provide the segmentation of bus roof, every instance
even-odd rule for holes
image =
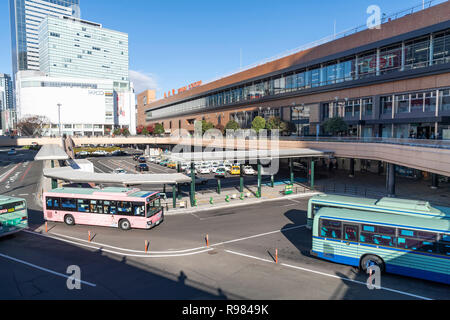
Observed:
[[[135,198],[146,198],[152,195],[157,194],[157,192],[142,191],[138,189],[127,188],[117,187],[107,187],[102,189],[90,188],[61,188],[53,189],[47,193],[60,194],[64,194],[87,195],[99,195],[106,196],[110,195],[115,196],[123,196]]]
[[[3,204],[12,202],[21,201],[25,201],[25,199],[13,197],[8,196],[0,195],[0,204]]]
[[[380,211],[391,213],[407,215],[418,215],[432,217],[441,217],[450,219],[450,211],[444,211],[432,206],[429,202],[394,198],[383,198],[379,200],[375,199],[333,195],[325,195],[318,195],[313,197],[310,201],[314,203],[333,204],[341,205],[363,210]]]
[[[433,217],[434,218],[426,217],[415,217],[385,213],[352,210],[343,208],[345,209],[328,208],[326,207],[319,210],[314,218],[327,218],[345,220],[351,223],[371,223],[380,224],[388,226],[409,228],[418,229],[429,231],[449,233],[450,231],[450,220]]]

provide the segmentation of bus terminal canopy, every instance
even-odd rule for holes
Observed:
[[[75,183],[85,183],[108,184],[121,184],[125,186],[140,185],[164,185],[188,183],[191,183],[191,178],[181,173],[169,174],[121,174],[93,173],[74,169],[70,167],[63,167],[61,168],[50,168],[44,169],[43,173],[45,177]]]
[[[43,145],[38,153],[35,157],[34,161],[53,160],[68,160],[69,158],[68,154],[58,145],[54,144],[50,144],[52,145]]]
[[[170,157],[172,161],[183,162],[208,161],[221,161],[225,160],[234,161],[256,161],[258,160],[269,161],[273,159],[306,158],[322,158],[332,156],[333,152],[331,151],[323,151],[304,148],[299,148],[297,149],[285,149],[253,150],[224,151],[212,152],[179,153],[173,153]]]

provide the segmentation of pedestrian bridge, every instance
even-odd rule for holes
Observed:
[[[178,145],[248,150],[255,149],[271,149],[277,146],[281,149],[295,149],[304,148],[335,153],[334,157],[372,160],[376,160],[445,176],[450,176],[450,141],[372,138],[353,139],[349,138],[300,138],[294,137],[282,138],[277,142],[266,140],[247,140],[240,138],[218,140],[210,139],[200,139],[185,137],[145,137],[134,136],[130,137],[73,137],[74,144],[78,146],[85,145],[140,145],[161,146]],[[24,146],[36,143],[40,145],[53,144],[62,144],[62,140],[58,138],[16,138],[0,137],[0,146]]]

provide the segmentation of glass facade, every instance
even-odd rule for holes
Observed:
[[[52,17],[47,17],[42,23],[39,28],[40,58],[40,64],[41,70],[51,77],[71,77],[86,78],[86,74],[93,78],[97,78],[115,80],[120,88],[127,89],[128,87],[129,76],[128,35],[124,33],[103,28],[99,25],[74,19],[63,19]]]
[[[313,65],[297,70],[249,83],[229,89],[223,90],[201,97],[152,110],[147,115],[147,120],[151,121],[167,117],[197,112],[242,102],[260,99],[265,97],[298,91],[355,80],[374,77],[389,73],[427,67],[435,64],[450,63],[450,30],[444,30],[427,36],[393,44],[373,50],[318,65]],[[410,112],[410,106],[406,104],[407,97],[396,97],[395,104],[396,112]],[[382,114],[392,114],[392,97],[382,100]],[[360,112],[367,112],[361,105],[352,106],[352,117],[358,117]],[[367,115],[373,113],[373,107],[368,104]],[[433,110],[433,105],[425,104],[426,110]],[[350,106],[348,106],[346,116],[350,116]],[[420,108],[414,103],[414,110]],[[424,97],[424,99],[433,97]]]
[[[65,16],[79,16],[79,0],[10,0],[10,12],[12,51],[13,74],[23,70],[39,70],[39,59],[38,28],[41,21],[48,15],[60,17]]]

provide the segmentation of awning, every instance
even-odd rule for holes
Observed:
[[[138,185],[156,185],[189,183],[191,183],[191,178],[181,173],[167,174],[119,174],[97,173],[93,173],[74,169],[70,167],[64,167],[62,168],[48,168],[43,170],[43,175],[48,178],[56,179],[75,183],[120,184],[127,186]]]
[[[226,160],[231,161],[248,161],[281,159],[296,158],[322,158],[331,156],[333,153],[332,151],[316,150],[304,148],[299,148],[297,149],[280,149],[258,150],[219,151],[209,152],[181,153],[173,153],[170,155],[170,159],[177,162],[206,161],[222,161]]]
[[[67,160],[70,158],[67,154],[63,149],[63,148],[58,145],[54,144],[50,144],[48,145],[43,145],[38,153],[35,157],[34,161],[49,160]]]

